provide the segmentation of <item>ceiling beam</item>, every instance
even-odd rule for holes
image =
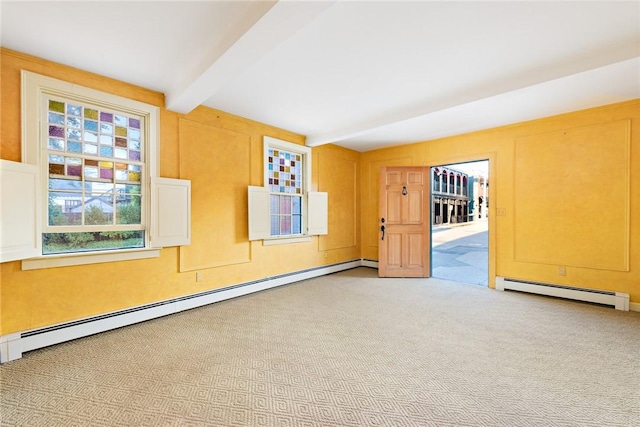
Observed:
[[[178,86],[166,93],[166,109],[186,114],[210,98],[227,83],[250,65],[254,63],[288,39],[335,3],[335,0],[329,1],[296,2],[292,1],[259,1],[255,0],[250,2],[242,15],[230,26],[226,37],[216,45],[203,65],[196,70]]]

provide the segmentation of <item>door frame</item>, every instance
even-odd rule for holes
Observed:
[[[497,152],[490,152],[488,153],[481,153],[471,156],[448,158],[442,158],[427,162],[434,167],[442,167],[451,166],[457,164],[484,161],[488,161],[489,181],[493,183],[489,186],[488,196],[490,200],[490,204],[485,213],[488,215],[488,287],[494,289],[496,276],[496,249],[497,245],[496,234],[497,199],[496,194],[497,172],[496,174]],[[430,275],[433,276],[433,234],[432,230],[433,226],[433,218],[430,218],[431,231],[430,234]],[[433,197],[433,186],[431,185],[429,191],[429,197],[431,201]],[[505,208],[500,208],[501,216],[506,216],[507,212]],[[430,209],[431,215],[433,215],[432,209]]]

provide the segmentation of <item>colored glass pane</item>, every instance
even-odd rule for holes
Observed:
[[[130,150],[129,153],[129,159],[135,161],[140,161],[141,159],[140,152],[138,151],[134,151]]]
[[[64,164],[65,160],[66,159],[62,156],[58,155],[49,155],[49,163],[57,163]]]
[[[100,156],[105,157],[113,157],[113,148],[110,146],[100,146]]]
[[[140,120],[132,118],[130,118],[129,121],[129,127],[137,129],[140,129]]]
[[[65,160],[67,164],[76,165],[81,165],[82,163],[82,159],[74,157],[66,157]]]
[[[111,168],[100,168],[100,178],[105,179],[113,179],[113,169]]]
[[[109,123],[113,122],[113,115],[112,113],[104,112],[100,112],[100,121],[105,122],[109,122]]]
[[[58,189],[69,190],[75,190],[79,191],[82,189],[81,182],[73,180],[66,179],[62,179],[50,178],[48,188],[54,190]]]
[[[122,136],[126,137],[127,135],[127,128],[119,126],[116,126],[115,130],[115,134],[118,136]]]
[[[302,216],[300,215],[293,215],[292,218],[292,234],[301,234],[302,232]]]
[[[86,159],[84,163],[88,166],[97,166],[99,165],[99,161],[95,160]]]
[[[55,124],[64,125],[64,114],[50,113],[48,115],[48,122],[51,124]]]
[[[128,175],[129,181],[133,181],[136,182],[140,181],[140,173],[138,172],[129,172],[129,177]]]
[[[77,142],[68,141],[67,146],[67,150],[68,152],[79,153],[81,152],[81,143]]]
[[[281,217],[280,218],[280,234],[286,235],[291,234],[291,217],[289,216],[283,216]]]
[[[76,128],[80,128],[81,124],[81,119],[80,119],[76,117],[67,117],[67,122],[66,120],[67,126],[67,127]]]
[[[135,140],[139,140],[141,135],[140,130],[128,128],[128,137]]]
[[[100,144],[107,145],[113,145],[113,137],[109,135],[100,135]]]
[[[100,132],[103,134],[112,135],[113,133],[113,125],[109,124],[101,123],[100,126]]]
[[[56,164],[51,164],[50,162],[49,167],[49,173],[52,174],[60,175],[64,175],[64,165]]]
[[[67,128],[67,139],[76,140],[80,140],[81,138],[81,132],[80,130],[72,129]]]
[[[120,148],[115,148],[114,153],[114,157],[118,159],[127,159],[128,157],[128,153],[126,149]]]
[[[295,214],[301,214],[301,198],[297,197],[292,197],[292,213]]]
[[[84,117],[86,118],[98,120],[98,110],[87,108],[85,108],[84,111]]]
[[[88,131],[92,131],[97,132],[98,130],[98,122],[93,120],[89,120],[85,119],[84,122],[84,129]]]
[[[83,140],[86,142],[97,143],[98,141],[98,136],[97,134],[93,132],[89,132],[85,131],[83,135]]]
[[[97,167],[93,167],[85,166],[84,170],[86,179],[87,178],[98,178],[98,169]]]
[[[115,145],[119,147],[127,147],[127,142],[126,138],[115,137]]]
[[[127,181],[128,179],[128,172],[129,171],[125,170],[116,169],[116,180],[123,181]]]
[[[65,147],[63,139],[53,138],[49,138],[48,141],[48,147],[50,150],[63,151],[64,151]]]
[[[67,168],[67,174],[70,176],[81,176],[82,168],[80,165],[68,165]]]
[[[82,107],[74,105],[68,104],[67,105],[67,114],[70,115],[80,116],[82,111]]]
[[[49,136],[56,137],[64,137],[64,129],[63,127],[53,126],[49,126]]]
[[[49,110],[55,112],[64,113],[64,111],[65,103],[59,101],[49,100]]]

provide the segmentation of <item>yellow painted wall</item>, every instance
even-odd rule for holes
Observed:
[[[4,49],[0,53],[0,159],[20,161],[20,70],[24,69],[161,107],[161,176],[192,179],[194,188],[193,245],[185,248],[164,248],[160,258],[28,271],[21,271],[20,262],[0,263],[0,335],[54,324],[293,271],[360,258],[376,260],[378,232],[377,213],[377,171],[380,166],[439,165],[483,159],[490,159],[489,275],[492,285],[496,276],[628,292],[632,302],[640,302],[640,167],[640,100],[632,101],[474,133],[363,153],[328,145],[312,149],[312,189],[329,192],[329,235],[314,238],[308,243],[268,246],[246,240],[246,185],[262,185],[262,136],[268,135],[300,144],[304,144],[304,136],[205,107],[199,107],[185,116],[164,109],[163,94]],[[630,125],[628,168],[627,261],[623,270],[567,266],[566,276],[558,276],[558,266],[564,259],[534,262],[517,259],[515,252],[517,232],[514,219],[518,206],[514,183],[517,173],[516,140],[627,119]],[[604,214],[599,228],[582,230],[570,229],[566,237],[582,233],[594,242],[620,233],[620,224],[609,224]],[[571,158],[550,156],[539,167],[539,174],[547,174],[576,164]],[[580,162],[590,161],[597,162],[608,149],[605,140],[597,152],[578,153]],[[599,194],[577,184],[576,195],[597,206]],[[555,236],[569,253],[578,251],[572,241]],[[196,283],[195,271],[202,271],[204,280]],[[220,210],[220,200],[231,206],[230,210]],[[622,243],[607,241],[612,247],[620,248]],[[207,156],[195,156],[194,152],[207,152]],[[504,212],[504,216],[496,216],[497,207]],[[243,154],[234,162],[235,152]],[[594,168],[595,173],[602,174],[601,168]]]
[[[426,165],[433,166],[485,159],[490,159],[489,213],[489,279],[492,287],[496,276],[630,293],[631,302],[640,302],[640,171],[640,100],[626,102],[468,134],[366,152],[361,156],[362,258],[378,259],[377,171],[380,166],[407,165]],[[531,207],[528,196],[535,199],[542,215],[552,220],[557,208],[560,226],[547,227],[534,216],[521,214]],[[533,137],[539,144],[529,145],[537,157],[535,162],[526,157],[526,151],[516,154],[516,141],[522,141]],[[536,175],[545,186],[538,189],[530,182],[517,188],[515,184],[516,178],[533,179]],[[630,125],[627,143],[619,125],[614,132],[607,130],[614,121]],[[541,192],[549,191],[549,199],[557,205],[550,207],[544,205],[545,197]],[[535,260],[516,255],[516,242],[520,254],[536,254]],[[560,265],[566,266],[566,276],[559,276]],[[626,212],[608,212],[612,205]],[[521,212],[517,226],[515,220],[517,212]],[[524,189],[528,194],[517,193],[518,188]],[[549,188],[548,182],[559,184]],[[566,205],[557,206],[560,200]],[[600,258],[605,262],[596,264]]]
[[[163,94],[4,49],[0,51],[1,83],[1,103],[0,158],[20,162],[20,69],[27,70],[162,107],[160,140],[161,176],[192,179],[193,202],[192,229],[193,245],[182,248],[173,247],[162,249],[160,258],[26,271],[22,271],[20,262],[0,263],[0,335],[36,328],[294,271],[360,258],[359,215],[359,153],[333,146],[327,146],[312,150],[312,190],[329,191],[329,235],[312,238],[311,242],[263,247],[262,242],[249,242],[247,236],[247,185],[262,185],[262,137],[266,135],[304,145],[304,136],[204,107],[199,107],[185,116],[164,109]],[[203,272],[203,281],[197,283],[195,270]]]

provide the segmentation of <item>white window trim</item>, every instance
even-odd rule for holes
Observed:
[[[22,261],[22,270],[55,267],[157,257],[161,254],[159,248],[151,248],[151,178],[157,176],[160,170],[159,157],[159,143],[160,109],[152,105],[96,90],[22,70],[22,162],[38,166],[42,172],[46,162],[42,158],[41,136],[43,115],[42,100],[44,96],[53,95],[88,103],[141,116],[145,121],[144,133],[145,147],[145,173],[141,181],[147,195],[143,213],[143,224],[145,231],[145,248],[127,249],[67,254],[43,255]],[[46,221],[45,205],[40,201],[39,221]],[[41,186],[49,174],[40,173]]]

